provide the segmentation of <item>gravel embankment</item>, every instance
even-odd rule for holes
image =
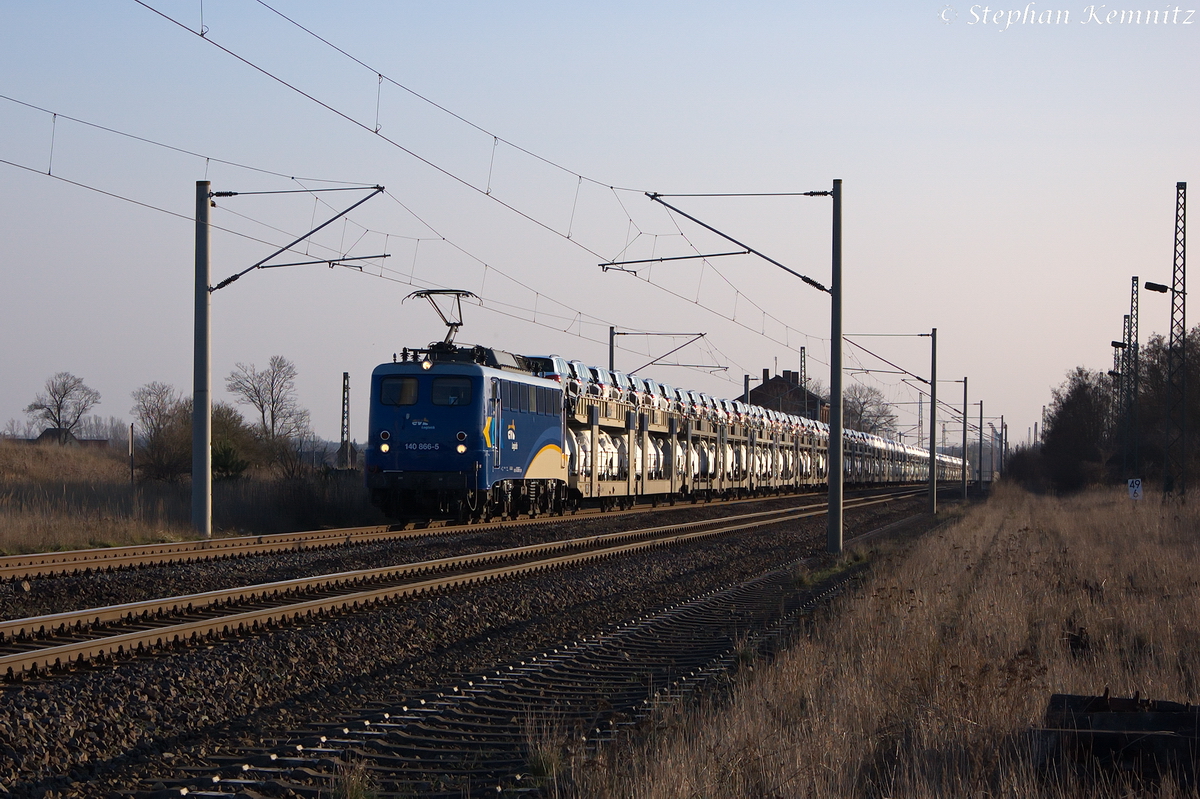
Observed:
[[[0,791],[19,797],[95,797],[123,788],[148,787],[163,769],[239,744],[292,729],[368,703],[401,704],[411,693],[442,685],[455,674],[473,673],[606,627],[633,616],[767,570],[781,562],[822,549],[824,538],[823,516],[752,533],[575,568],[450,591],[278,631],[28,683],[0,687]],[[921,499],[847,512],[847,531],[866,531],[920,511]]]

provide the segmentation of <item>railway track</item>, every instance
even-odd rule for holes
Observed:
[[[797,560],[750,580],[699,596],[580,640],[486,672],[463,675],[440,690],[413,697],[400,706],[376,705],[351,711],[310,728],[206,759],[208,764],[185,770],[156,790],[137,796],[252,797],[267,795],[318,797],[333,795],[349,770],[356,768],[375,786],[375,796],[486,796],[547,795],[556,773],[573,756],[613,741],[650,723],[662,705],[685,701],[698,692],[712,689],[744,660],[772,647],[807,613],[840,591],[859,570],[852,568],[811,589],[796,586],[795,570],[818,559]]]
[[[271,626],[369,606],[404,596],[529,573],[796,520],[824,513],[824,503],[814,507],[777,509],[731,517],[569,539],[394,566],[353,571],[23,619],[0,622],[0,677],[14,679],[99,661],[260,630]],[[847,508],[864,507],[916,495],[919,488],[848,501]]]
[[[196,562],[387,541],[494,531],[519,526],[537,526],[561,522],[563,517],[541,516],[471,525],[456,525],[434,522],[411,529],[397,529],[393,526],[373,526],[211,539],[6,556],[0,556],[0,582],[10,580],[28,580],[93,571],[104,571],[183,562]],[[692,507],[692,503],[681,503],[674,506],[643,506],[628,510],[605,512],[605,516],[614,518],[670,509]],[[725,505],[764,501],[771,497],[754,497],[721,502]],[[582,517],[602,514],[598,509],[587,508],[575,515]],[[880,489],[859,491],[857,496],[869,496]]]

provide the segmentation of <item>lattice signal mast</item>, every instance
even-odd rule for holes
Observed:
[[[1123,318],[1123,327],[1121,344],[1120,379],[1119,424],[1121,429],[1122,471],[1127,477],[1130,466],[1129,425],[1129,392],[1130,378],[1129,343],[1131,335],[1131,316],[1127,314]]]
[[[1139,477],[1138,407],[1140,363],[1139,344],[1139,278],[1133,275],[1131,293],[1131,310],[1126,327],[1123,374],[1124,395],[1123,399],[1125,432],[1126,477]]]
[[[342,401],[342,411],[340,441],[337,457],[337,469],[344,469],[355,468],[355,459],[350,440],[350,415],[349,394],[350,388],[348,372],[343,372]]]
[[[1122,350],[1120,346],[1122,342],[1112,341],[1113,351],[1113,369],[1107,373],[1112,380],[1108,419],[1108,432],[1111,442],[1115,444],[1120,438],[1120,410],[1122,393],[1121,388]]]
[[[1186,484],[1187,431],[1186,426],[1186,318],[1185,314],[1186,286],[1185,252],[1186,224],[1186,182],[1178,182],[1177,187],[1173,268],[1171,291],[1171,322],[1168,353],[1168,419],[1164,481],[1164,493],[1177,493],[1181,499],[1185,497]]]
[[[808,416],[809,411],[808,406],[807,371],[806,356],[806,347],[802,346],[800,349],[798,381],[803,393],[805,408],[805,416]]]

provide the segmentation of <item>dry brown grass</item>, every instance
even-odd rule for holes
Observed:
[[[130,485],[127,461],[104,451],[46,445],[36,445],[0,440],[0,553],[19,553],[178,540],[191,535],[186,525],[171,521],[162,497]]]
[[[74,447],[69,448],[53,445],[33,445],[0,438],[0,485],[9,486],[18,483],[78,482],[95,484],[128,481],[128,464],[124,459],[107,451]]]
[[[580,796],[680,797],[847,796],[892,797],[1004,796],[1015,797],[1197,795],[1168,783],[1149,788],[1110,781],[1084,784],[1076,773],[1040,773],[1033,767],[1027,730],[1039,723],[1052,692],[1117,694],[1200,702],[1200,524],[1196,506],[1162,505],[1156,497],[1135,505],[1120,492],[1095,492],[1063,499],[1036,496],[1002,486],[987,504],[973,509],[964,519],[901,550],[882,554],[862,589],[843,599],[773,666],[743,679],[731,702],[703,712],[636,752],[608,751],[574,775]]]
[[[45,445],[36,446],[0,439],[0,553],[20,553],[179,540],[194,537],[190,525],[190,485],[170,485],[152,482],[130,484],[127,462],[120,453]],[[213,485],[213,521],[216,534],[257,534],[283,532],[327,526],[353,526],[386,523],[385,519],[369,505],[360,477],[353,475],[312,476],[303,480],[283,480],[268,474]]]

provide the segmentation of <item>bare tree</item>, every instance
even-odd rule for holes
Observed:
[[[849,429],[857,430],[887,437],[895,436],[897,416],[879,388],[858,383],[853,383],[845,387],[843,394],[843,409],[845,426]]]
[[[107,419],[98,415],[90,415],[82,418],[75,432],[76,436],[81,439],[107,440],[109,448],[118,450],[128,443],[128,425],[124,420],[111,415]]]
[[[134,401],[131,411],[135,421],[136,438],[135,461],[145,478],[176,482],[189,472],[191,464],[191,431],[190,422],[191,404],[189,400],[179,395],[171,385],[155,381],[134,390],[131,395]]]
[[[44,392],[37,394],[35,400],[26,407],[25,412],[33,417],[47,423],[47,427],[58,428],[73,432],[81,418],[100,402],[101,397],[99,393],[85,384],[82,379],[75,376],[68,372],[60,372],[47,379]]]
[[[151,438],[160,434],[173,422],[180,405],[184,400],[171,385],[157,381],[153,381],[138,388],[130,393],[135,403],[131,410],[135,423],[135,429],[140,437]]]
[[[29,439],[35,437],[38,433],[40,429],[40,425],[33,419],[27,419],[22,422],[10,417],[2,432],[0,430],[0,437],[12,439]]]
[[[820,377],[812,377],[807,379],[807,388],[810,393],[821,399],[824,403],[828,404],[830,397],[830,389]]]
[[[308,411],[299,405],[295,384],[298,372],[294,364],[283,356],[276,355],[271,358],[267,368],[259,372],[253,364],[247,366],[239,362],[226,380],[226,389],[237,397],[237,403],[251,405],[259,414],[259,432],[266,441],[298,439],[308,431],[310,416]]]
[[[171,385],[155,381],[133,391],[136,436],[135,459],[145,478],[177,482],[191,471],[192,435],[192,400],[177,393]],[[253,462],[262,462],[266,456],[255,436],[236,408],[219,400],[212,407],[212,461],[213,477],[217,480],[238,478]]]

